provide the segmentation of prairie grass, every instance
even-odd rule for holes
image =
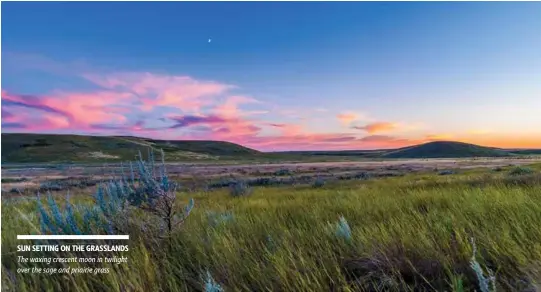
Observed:
[[[470,239],[474,237],[476,247],[475,260],[483,271],[493,271],[498,291],[535,291],[541,276],[541,180],[538,173],[509,178],[508,174],[488,170],[453,175],[417,174],[369,180],[336,181],[317,188],[307,185],[280,187],[256,187],[250,196],[231,197],[228,189],[177,195],[183,207],[191,197],[197,204],[182,228],[172,235],[171,248],[164,252],[150,244],[148,236],[135,228],[130,234],[128,264],[112,266],[110,274],[98,275],[52,276],[16,273],[16,245],[26,243],[16,240],[16,234],[39,234],[39,226],[36,200],[32,199],[2,200],[2,287],[9,291],[197,291],[316,291],[480,291],[478,277],[471,264],[473,249]],[[220,224],[209,223],[209,214],[234,214],[234,219]],[[70,202],[89,202],[92,198],[84,194],[72,194]],[[339,225],[346,230],[348,241],[328,229]]]

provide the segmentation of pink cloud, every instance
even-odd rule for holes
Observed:
[[[303,126],[298,124],[269,124],[272,126],[278,128],[279,131],[281,135],[286,136],[293,136],[303,134],[304,130]]]
[[[224,103],[215,107],[213,111],[217,114],[220,115],[232,117],[233,116],[238,116],[243,114],[243,112],[239,111],[239,105],[243,104],[252,103],[257,103],[258,101],[250,97],[241,96],[235,95],[237,96],[232,96],[228,97]]]
[[[43,120],[47,122],[45,124],[46,128],[59,128],[57,129],[64,128],[69,128],[70,126],[70,122],[66,117],[57,115],[48,114],[44,114],[43,116]]]
[[[53,129],[61,129],[66,127],[69,123],[65,117],[47,113],[40,115],[36,115],[35,113],[23,112],[19,112],[18,114],[6,117],[2,116],[2,126],[9,125],[16,125],[16,128],[20,128],[26,131],[33,131],[37,132],[42,131],[47,131]]]
[[[364,126],[353,126],[352,128],[366,131],[367,133],[372,134],[380,133],[384,132],[388,132],[398,128],[398,124],[389,122],[378,122],[374,123],[368,124]]]
[[[220,83],[212,81],[203,81],[194,79],[188,76],[174,76],[145,73],[120,73],[118,74],[111,74],[103,76],[91,74],[83,74],[85,78],[107,89],[133,93],[139,96],[142,103],[142,109],[147,111],[152,109],[157,106],[165,106],[177,108],[187,112],[194,112],[198,111],[204,106],[211,105],[217,96],[224,93],[229,90],[235,88],[235,86]]]
[[[342,113],[337,115],[337,119],[343,124],[345,125],[349,125],[352,122],[358,119],[359,115],[351,112],[345,112],[347,113]]]
[[[54,97],[50,98],[45,98],[42,102],[47,105],[56,108],[60,108],[68,112],[72,115],[73,122],[79,126],[83,126],[100,122],[125,122],[126,118],[123,114],[126,109],[120,108],[119,105],[127,106],[134,101],[133,95],[126,93],[122,93],[101,91],[92,93],[61,93]]]
[[[126,106],[133,101],[130,95],[121,93],[109,92],[79,93],[70,93],[58,92],[53,95],[43,96],[15,95],[2,90],[2,98],[6,106],[14,106],[37,110],[44,112],[44,119],[52,122],[47,124],[54,128],[58,127],[83,129],[90,124],[94,123],[113,122],[123,122],[127,120],[122,114],[117,112],[123,109],[114,106],[122,105]]]

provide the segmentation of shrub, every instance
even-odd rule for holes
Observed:
[[[21,178],[1,178],[1,183],[12,183],[23,182],[28,181],[28,179],[24,177],[19,177]]]
[[[265,177],[261,177],[263,178],[256,178],[252,180],[251,180],[247,183],[251,186],[266,186],[279,185],[282,181],[277,178],[273,177],[271,178]]]
[[[534,170],[530,168],[526,167],[518,166],[510,170],[509,175],[525,175],[534,173]]]
[[[479,286],[481,292],[496,292],[496,279],[492,271],[487,268],[488,277],[485,275],[483,270],[479,264],[476,259],[476,254],[477,250],[474,239],[472,237],[471,242],[473,248],[472,257],[470,261],[470,266],[474,271],[477,277]]]
[[[14,187],[10,189],[9,192],[9,193],[14,194],[22,194],[24,190],[25,189],[16,188],[18,187]]]
[[[339,238],[343,239],[347,241],[351,240],[351,230],[347,221],[343,216],[340,216],[339,222],[335,223],[333,227],[334,234]]]
[[[215,281],[212,277],[210,273],[210,272],[207,271],[206,279],[205,281],[204,288],[204,292],[221,292],[225,290],[217,283]]]
[[[66,189],[67,188],[63,185],[57,182],[51,181],[48,181],[41,183],[39,189],[43,191],[61,191]]]
[[[224,178],[220,178],[220,180],[219,181],[208,184],[208,187],[211,188],[217,188],[230,187],[233,183],[237,182],[235,180]]]
[[[453,170],[443,170],[438,173],[440,175],[451,175],[457,173]]]
[[[273,253],[277,250],[277,245],[271,235],[268,234],[265,239],[265,247],[268,252]]]
[[[325,185],[325,181],[323,177],[319,176],[318,176],[312,184],[312,187],[317,188],[323,187]]]
[[[370,174],[366,172],[362,172],[355,174],[354,178],[356,179],[365,180],[370,179]]]
[[[69,201],[69,197],[66,201],[64,216],[62,214],[56,202],[49,193],[47,201],[49,208],[51,212],[51,215],[46,211],[41,201],[38,198],[38,207],[40,214],[41,219],[40,222],[40,228],[42,233],[47,234],[56,234],[60,233],[69,234],[82,234],[78,227],[74,224],[76,221],[74,217],[73,210]]]
[[[244,181],[235,181],[230,184],[230,195],[234,197],[248,196],[252,194],[252,188]]]
[[[284,176],[293,175],[292,171],[288,169],[280,169],[274,172],[275,177],[276,176]]]
[[[229,212],[219,213],[211,211],[207,213],[208,224],[212,227],[216,227],[220,225],[225,224],[234,220],[234,218],[233,213]]]
[[[38,207],[40,215],[40,222],[43,232],[71,234],[92,233],[103,231],[111,233],[122,228],[120,222],[124,217],[129,206],[135,207],[154,215],[161,220],[161,224],[166,230],[168,238],[176,227],[183,223],[194,207],[194,200],[190,199],[188,205],[179,212],[176,207],[176,184],[169,181],[165,168],[164,156],[162,150],[162,166],[159,172],[159,176],[155,175],[154,156],[150,155],[151,161],[145,162],[139,153],[138,168],[138,178],[136,183],[134,167],[130,164],[131,174],[129,179],[123,174],[121,178],[99,185],[95,194],[94,204],[88,206],[82,205],[72,206],[68,199],[62,212],[50,193],[47,202],[51,215],[38,199]],[[78,221],[74,209],[80,210],[82,218],[82,225],[78,226]],[[98,230],[91,230],[93,225]]]

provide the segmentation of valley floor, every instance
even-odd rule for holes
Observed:
[[[209,184],[211,180],[215,181],[226,178],[248,178],[289,177],[316,176],[320,175],[329,176],[354,176],[363,172],[377,176],[396,175],[424,172],[438,172],[444,170],[463,170],[479,168],[494,168],[527,165],[534,163],[541,163],[541,156],[534,156],[530,157],[442,159],[369,159],[358,161],[299,162],[279,161],[272,163],[230,164],[166,163],[168,174],[178,180],[192,182]],[[33,195],[44,185],[62,185],[67,181],[92,181],[91,185],[130,172],[129,164],[106,163],[98,165],[76,164],[71,165],[63,164],[21,164],[3,165],[2,172],[2,192],[16,194],[23,193]]]

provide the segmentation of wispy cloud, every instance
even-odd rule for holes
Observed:
[[[442,134],[427,134],[425,138],[429,141],[447,141],[455,139],[455,136],[452,134],[444,133],[440,133]]]
[[[359,119],[360,115],[356,113],[350,112],[345,112],[337,115],[337,118],[341,124],[346,125],[346,126]]]
[[[239,110],[239,105],[243,104],[258,103],[259,101],[253,98],[239,95],[229,96],[223,104],[216,106],[213,110],[216,114],[226,116],[232,117],[250,114],[246,112]],[[263,111],[259,111],[256,113],[266,113]],[[253,112],[250,113],[253,114]]]
[[[197,112],[204,106],[212,105],[216,98],[220,95],[231,89],[235,88],[235,86],[212,81],[198,80],[188,76],[174,76],[146,73],[118,73],[101,76],[96,74],[83,74],[82,76],[92,82],[107,89],[134,95],[138,97],[142,110],[151,110],[156,106],[172,107],[187,112]]]
[[[398,128],[398,124],[397,123],[387,122],[378,122],[374,123],[368,124],[364,126],[353,126],[352,128],[365,131],[369,134],[375,134],[384,132],[388,132],[394,130]]]
[[[188,115],[186,116],[170,117],[176,123],[170,127],[171,129],[184,128],[188,128],[194,126],[205,126],[205,130],[203,134],[208,135],[222,139],[230,139],[236,137],[243,137],[247,135],[257,135],[261,130],[261,128],[251,121],[243,119],[239,117],[213,115],[201,116],[194,116]]]
[[[189,127],[195,125],[199,125],[204,124],[208,125],[217,124],[222,124],[229,120],[228,119],[217,116],[181,116],[177,117],[173,117],[170,119],[174,121],[177,123],[169,128],[178,128]]]
[[[14,122],[3,122],[2,125],[3,128],[7,128],[22,129],[26,129],[27,125],[26,125],[22,123]]]
[[[110,92],[76,93],[68,93],[58,92],[54,95],[48,96],[15,95],[2,90],[2,105],[7,108],[14,107],[33,109],[43,112],[45,117],[51,120],[59,121],[59,118],[67,122],[57,123],[59,125],[64,124],[73,126],[79,128],[83,128],[90,124],[100,122],[124,122],[126,119],[122,113],[129,107],[131,99],[129,95],[120,93]]]

